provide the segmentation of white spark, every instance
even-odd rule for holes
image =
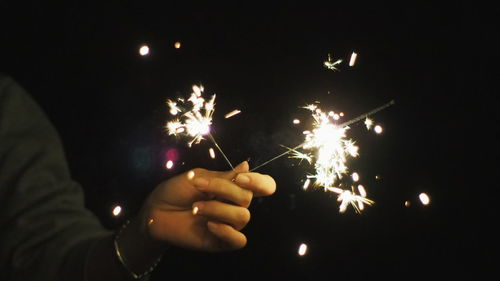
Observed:
[[[226,114],[225,117],[227,119],[232,117],[240,113],[241,113],[241,111],[237,109],[234,110]]]
[[[427,205],[430,204],[430,197],[425,193],[420,193],[419,196],[419,198],[421,202],[423,205]]]
[[[351,55],[350,59],[349,64],[350,67],[354,66],[355,62],[356,62],[357,54],[358,53],[353,52]]]
[[[327,69],[337,71],[339,70],[335,67],[338,65],[342,62],[342,59],[339,59],[335,61],[333,61],[330,54],[328,54],[328,58],[327,61],[324,62],[324,65]]]
[[[308,244],[302,243],[299,247],[298,251],[298,255],[300,256],[304,256],[306,254],[308,246],[306,245]]]
[[[210,126],[212,123],[212,115],[214,111],[215,94],[207,102],[202,96],[204,90],[203,86],[193,85],[193,91],[188,100],[191,104],[190,108],[183,108],[176,102],[167,99],[167,103],[170,109],[170,113],[175,116],[179,113],[183,114],[177,119],[167,123],[166,127],[169,134],[172,135],[186,134],[192,137],[191,141],[188,142],[188,146],[192,146],[193,143],[198,143],[205,138],[202,137],[210,132]],[[178,99],[178,103],[185,103],[183,99]]]
[[[148,45],[142,45],[139,49],[139,54],[142,56],[147,56],[149,54],[150,50],[150,49]]]
[[[121,212],[122,211],[122,207],[118,205],[114,207],[112,211],[113,216],[118,216]]]

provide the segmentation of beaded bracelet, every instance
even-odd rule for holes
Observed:
[[[116,255],[120,263],[125,270],[128,274],[133,280],[138,280],[152,273],[152,272],[161,260],[161,257],[156,260],[146,271],[140,274],[137,274],[130,269],[127,265],[120,251],[118,244],[118,238],[119,240],[121,234],[126,227],[127,227],[131,220],[127,220],[118,231],[115,236],[114,239],[114,247]]]

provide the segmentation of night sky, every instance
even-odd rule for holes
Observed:
[[[486,204],[493,195],[479,183],[486,171],[480,167],[494,156],[480,153],[490,139],[481,145],[467,142],[471,130],[479,137],[488,110],[487,89],[482,82],[495,79],[486,70],[483,53],[468,47],[489,34],[485,30],[471,26],[472,18],[484,18],[481,10],[464,5],[408,4],[392,5],[351,3],[337,4],[284,4],[278,5],[235,2],[231,4],[152,4],[145,1],[70,1],[62,6],[36,2],[2,2],[0,71],[13,76],[43,108],[60,133],[73,175],[85,191],[87,207],[96,213],[106,227],[115,228],[137,211],[146,195],[161,181],[194,167],[221,170],[229,168],[220,155],[214,160],[208,156],[209,140],[187,149],[185,140],[166,135],[164,127],[169,118],[165,99],[190,95],[193,84],[203,84],[206,94],[217,94],[213,135],[234,165],[248,158],[253,167],[284,151],[279,145],[294,146],[301,143],[306,125],[292,125],[293,118],[306,119],[309,113],[299,107],[317,100],[326,109],[345,112],[346,121],[394,99],[397,103],[372,117],[385,128],[382,135],[366,131],[362,122],[352,125],[349,134],[360,146],[360,157],[350,162],[351,169],[359,171],[362,183],[376,204],[356,215],[351,208],[339,215],[337,198],[320,190],[302,191],[303,177],[313,170],[293,159],[281,158],[258,170],[274,177],[278,186],[274,196],[254,200],[251,207],[252,219],[244,231],[249,240],[247,247],[237,252],[214,254],[199,253],[173,248],[167,254],[151,280],[172,280],[172,276],[185,280],[214,277],[218,280],[400,280],[455,280],[488,275],[493,262],[493,227],[498,224],[493,207]],[[181,157],[172,170],[165,170],[166,152],[175,148]],[[337,72],[322,67],[329,54],[344,61]],[[423,206],[417,198],[422,191],[430,195],[431,205]],[[125,209],[119,217],[110,216],[113,204],[119,204]],[[300,243],[306,243],[310,248],[304,257],[296,255]],[[149,56],[140,56],[137,51],[145,43],[151,48]],[[347,64],[352,51],[358,53],[356,65],[350,68]],[[230,119],[224,119],[224,114],[236,108],[243,112]],[[481,154],[481,159],[469,165],[468,155]],[[490,46],[481,50],[490,54],[496,50]],[[471,121],[472,110],[482,115]],[[475,173],[474,185],[466,178]],[[182,42],[181,49],[173,48],[176,41]],[[497,151],[499,145],[493,141],[492,150]],[[490,179],[488,186],[499,185]],[[473,77],[475,86],[467,86]]]

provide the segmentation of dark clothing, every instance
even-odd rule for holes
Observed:
[[[68,273],[81,276],[85,257],[91,243],[98,238],[111,234],[100,223],[97,217],[85,208],[82,188],[72,180],[58,135],[48,119],[39,107],[13,79],[0,75],[0,281],[29,280],[62,280]]]

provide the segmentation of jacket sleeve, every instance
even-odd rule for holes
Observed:
[[[95,215],[85,208],[83,192],[80,186],[72,181],[61,143],[55,129],[39,107],[13,79],[0,76],[0,280],[18,281],[37,280],[63,280],[62,275],[68,272],[74,274],[72,280],[82,280],[85,256],[92,242],[111,233],[105,229]]]

